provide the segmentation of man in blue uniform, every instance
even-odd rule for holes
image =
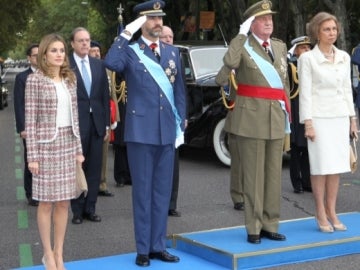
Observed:
[[[125,126],[125,141],[127,145],[128,158],[133,187],[132,191],[134,224],[137,255],[135,263],[140,266],[150,266],[150,259],[157,259],[167,262],[178,262],[179,258],[168,253],[165,248],[168,211],[171,192],[175,148],[182,143],[186,109],[185,100],[185,92],[178,48],[158,40],[162,30],[163,22],[162,18],[165,14],[162,9],[165,5],[163,1],[154,0],[135,5],[134,12],[139,17],[127,26],[115,41],[105,58],[105,62],[108,68],[123,74],[127,85],[127,104]],[[129,45],[129,39],[141,28],[142,36],[134,43]]]

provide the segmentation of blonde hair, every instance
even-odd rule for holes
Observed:
[[[337,29],[337,37],[339,37],[340,33],[340,24],[336,17],[333,15],[329,13],[325,12],[319,12],[313,17],[307,25],[307,34],[309,37],[312,44],[316,44],[318,41],[318,36],[320,29],[321,24],[326,21],[332,20],[335,22]]]
[[[59,42],[63,43],[65,51],[65,57],[64,62],[60,68],[60,74],[64,79],[68,79],[73,85],[76,81],[76,77],[73,71],[71,70],[67,54],[68,54],[67,46],[64,39],[58,34],[53,33],[47,35],[43,37],[39,45],[37,62],[38,64],[38,69],[44,73],[47,76],[51,78],[54,77],[54,74],[51,74],[49,67],[46,62],[45,56],[50,45],[55,42],[59,41]]]

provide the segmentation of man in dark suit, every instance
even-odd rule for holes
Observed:
[[[71,201],[71,206],[73,214],[72,224],[81,224],[84,218],[93,222],[100,222],[101,218],[95,213],[101,175],[102,159],[102,150],[103,142],[109,135],[110,116],[109,115],[109,85],[105,67],[103,61],[88,56],[90,45],[90,34],[85,28],[79,27],[74,29],[71,35],[71,44],[73,51],[69,58],[70,64],[76,74],[77,80],[77,91],[79,118],[80,133],[83,152],[85,159],[83,167],[88,186],[88,193],[86,198],[82,195],[78,198]]]
[[[164,2],[155,0],[142,3],[135,6],[134,11],[138,17],[135,21],[126,26],[125,30],[118,36],[106,56],[105,61],[108,68],[123,74],[127,85],[127,102],[125,128],[125,138],[132,181],[132,190],[134,225],[137,254],[135,263],[140,266],[150,266],[150,259],[157,259],[167,262],[178,262],[179,258],[166,252],[166,235],[168,211],[171,192],[175,149],[183,140],[183,134],[185,123],[185,92],[181,69],[179,50],[175,47],[158,40],[162,30],[164,11],[163,13]],[[129,44],[131,37],[141,28],[142,36],[135,43]]]
[[[14,90],[14,105],[16,125],[16,129],[20,136],[23,140],[24,152],[24,184],[25,194],[29,205],[34,206],[38,206],[38,201],[32,199],[32,175],[28,168],[27,155],[26,141],[25,120],[25,92],[26,80],[29,74],[33,73],[37,68],[38,44],[31,44],[26,51],[27,59],[30,63],[30,67],[22,72],[18,73],[15,79]]]

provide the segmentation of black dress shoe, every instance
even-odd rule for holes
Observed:
[[[94,213],[89,213],[91,214],[84,214],[84,218],[87,220],[94,222],[101,222],[101,217]]]
[[[74,215],[72,219],[72,223],[76,225],[84,223],[83,222],[83,218],[79,216],[75,215]]]
[[[99,191],[98,194],[99,196],[112,197],[115,195],[107,190],[103,190],[105,191]]]
[[[147,266],[151,265],[150,264],[149,256],[147,255],[137,254],[135,264],[136,262],[136,265],[144,267]]]
[[[303,190],[307,192],[312,192],[312,187],[303,187]]]
[[[250,243],[255,244],[260,244],[261,242],[260,235],[256,234],[251,235],[250,233],[247,237],[247,241]]]
[[[294,193],[299,194],[304,193],[304,192],[303,188],[296,188],[298,189],[294,189]]]
[[[33,206],[38,206],[39,204],[39,202],[38,201],[31,198],[27,198],[28,201],[28,205]]]
[[[121,183],[117,182],[116,185],[116,187],[124,187],[124,183]]]
[[[168,211],[168,216],[179,217],[181,217],[181,213],[178,211],[174,209],[172,209]]]
[[[149,254],[149,258],[152,259],[157,259],[166,262],[178,262],[180,261],[179,257],[176,256],[169,253],[165,250],[161,252],[150,252]]]
[[[274,232],[264,231],[266,230],[261,230],[260,235],[262,237],[269,238],[267,239],[278,241],[282,241],[286,240],[286,236],[285,235]]]
[[[242,210],[240,211],[244,210],[244,202],[238,202],[234,204],[234,209],[239,211]]]

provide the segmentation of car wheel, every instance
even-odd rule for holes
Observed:
[[[228,137],[227,133],[224,129],[225,122],[225,118],[222,118],[215,126],[215,128],[213,134],[213,147],[216,154],[218,158],[224,165],[229,166],[230,166],[231,160],[230,151],[229,153]]]

